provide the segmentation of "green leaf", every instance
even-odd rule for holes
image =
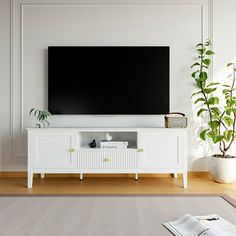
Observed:
[[[39,113],[39,110],[37,109],[35,109],[34,116],[37,117],[37,113]]]
[[[35,109],[36,108],[32,108],[29,113],[30,116],[31,114]]]
[[[198,70],[194,72],[191,74],[192,77],[195,78],[197,73],[200,71]]]
[[[215,54],[213,51],[209,50],[207,52],[206,50],[206,55],[210,55]]]
[[[206,50],[205,48],[201,48],[199,49],[196,50],[200,53],[199,54],[203,55]]]
[[[216,144],[216,143],[221,141],[224,137],[223,135],[218,135],[212,132],[208,132],[207,135],[211,140],[212,138],[213,143]]]
[[[205,43],[206,46],[208,46],[212,45],[211,41],[208,39],[207,39]]]
[[[199,74],[199,78],[202,80],[207,80],[208,75],[207,74],[206,72],[202,72]]]
[[[224,132],[224,140],[227,141],[227,142],[231,140],[233,133],[233,131],[231,130],[227,130],[225,131]]]
[[[212,139],[214,144],[215,144],[223,140],[224,136],[222,135],[213,135]]]
[[[212,139],[213,135],[214,135],[212,131],[211,131],[207,133],[207,136]]]
[[[205,141],[206,137],[206,132],[210,129],[207,129],[205,130],[200,133],[200,138]]]
[[[198,91],[198,92],[193,93],[191,97],[192,97],[201,93],[202,93],[202,91]]]
[[[231,90],[227,89],[223,89],[222,93],[225,94],[230,93]]]
[[[206,86],[209,87],[216,85],[219,85],[221,83],[215,82],[213,82],[209,84]]]
[[[190,67],[193,68],[195,66],[199,66],[201,65],[197,62],[195,63]]]
[[[227,66],[228,67],[236,65],[233,63],[228,63]]]
[[[223,118],[225,122],[227,125],[227,126],[231,126],[233,124],[233,120],[228,116],[226,116]]]
[[[206,111],[208,110],[203,108],[201,109],[197,112],[197,116],[200,116],[201,113]]]
[[[232,109],[227,107],[225,107],[225,111],[228,116],[230,116],[232,111]]]
[[[200,46],[203,47],[203,43],[200,43],[195,46],[198,47]]]
[[[41,115],[42,111],[38,111],[38,115],[37,119],[40,120],[41,119]]]
[[[215,91],[217,88],[205,88],[204,91],[206,94],[209,94]]]
[[[205,99],[203,98],[198,98],[197,101],[196,99],[194,103],[196,104],[201,101],[205,101]]]
[[[222,86],[230,88],[232,87],[229,85],[225,85],[225,84]]]
[[[219,127],[220,126],[220,122],[216,120],[212,121],[209,121],[208,124],[213,130]]]
[[[208,105],[212,105],[219,104],[219,98],[217,97],[212,97],[208,99],[207,103]]]
[[[209,59],[205,59],[202,61],[205,65],[209,66],[211,62],[211,60]]]
[[[231,107],[233,105],[233,101],[231,99],[227,99],[226,102],[227,106]]]
[[[220,116],[221,113],[218,107],[211,107],[211,108],[212,114],[213,112],[216,116]]]
[[[196,79],[196,84],[198,88],[201,88],[199,89],[205,88],[205,84],[206,84],[204,80]]]

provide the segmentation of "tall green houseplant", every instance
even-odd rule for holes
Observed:
[[[236,180],[236,160],[235,155],[230,155],[228,154],[236,137],[236,93],[235,95],[236,87],[235,83],[236,78],[235,74],[236,68],[234,63],[230,63],[226,66],[229,68],[230,72],[229,76],[223,80],[228,82],[222,84],[209,81],[208,74],[209,67],[211,63],[211,57],[214,53],[211,49],[211,43],[208,39],[205,43],[201,43],[196,46],[197,52],[197,60],[191,67],[193,70],[192,77],[195,81],[198,91],[191,95],[194,99],[194,103],[200,105],[200,107],[197,112],[198,117],[204,115],[207,121],[205,129],[201,131],[200,138],[205,141],[207,139],[211,140],[215,144],[217,144],[221,154],[209,155],[208,164],[210,173],[215,181],[222,183],[231,183]],[[222,97],[220,100],[217,94],[221,93]]]
[[[208,118],[207,128],[200,133],[200,138],[205,141],[207,137],[208,138],[213,141],[214,144],[219,144],[219,149],[223,158],[231,157],[227,153],[231,147],[235,139],[236,135],[235,128],[236,130],[236,114],[235,73],[236,71],[234,63],[230,63],[226,66],[231,69],[231,72],[227,79],[229,84],[220,85],[219,83],[209,82],[208,73],[209,67],[211,63],[211,56],[215,53],[210,49],[212,44],[209,39],[205,43],[201,43],[196,46],[197,52],[197,61],[191,67],[193,70],[192,77],[195,81],[196,86],[199,90],[192,95],[195,99],[194,104],[200,104],[201,108],[197,112],[198,116],[205,113]],[[222,102],[215,94],[221,88],[224,97]]]

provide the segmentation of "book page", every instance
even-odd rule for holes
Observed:
[[[189,214],[185,214],[184,216],[179,219],[175,221],[165,223],[164,226],[170,230],[174,235],[181,236],[196,236],[209,235],[207,234],[203,234],[210,230],[210,227],[205,225],[200,222],[194,217]],[[216,234],[211,234],[211,236],[216,236]]]
[[[217,235],[228,236],[236,236],[236,226],[225,220],[217,215],[213,214],[215,215],[199,216],[194,217],[196,218],[196,219],[207,227],[211,228],[213,231],[217,233]]]

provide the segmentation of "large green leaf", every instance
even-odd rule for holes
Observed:
[[[223,116],[225,117],[223,118],[225,122],[227,125],[227,126],[231,126],[233,123],[233,119],[232,121],[231,117],[227,116]]]
[[[212,107],[210,108],[212,112],[212,113],[216,114],[214,115],[220,116],[221,112],[218,107]]]
[[[209,50],[207,50],[205,54],[207,55],[211,55],[215,54],[213,51]]]
[[[217,97],[212,97],[208,99],[207,103],[208,105],[212,105],[219,104],[219,98]]]
[[[196,104],[201,101],[205,101],[205,99],[203,98],[198,98],[197,101],[196,99],[194,103]]]
[[[217,88],[205,88],[204,91],[206,94],[209,94],[215,91]]]
[[[212,139],[214,144],[215,144],[223,140],[224,136],[222,135],[213,135]]]
[[[207,135],[211,140],[212,138],[213,143],[216,144],[216,143],[221,141],[222,139],[223,141],[224,136],[223,135],[219,135],[210,131],[210,132],[207,133]]]
[[[208,124],[213,130],[219,127],[220,126],[220,122],[216,120],[212,121],[209,121]]]
[[[200,52],[198,53],[202,55],[202,53],[203,55],[206,50],[205,48],[199,48],[201,49],[197,49],[198,52]]]
[[[225,109],[226,114],[229,116],[231,115],[232,111],[232,109],[231,108],[226,106]]]
[[[227,142],[231,140],[233,133],[233,131],[231,130],[227,130],[225,131],[224,132],[224,140],[227,141]]]
[[[207,74],[206,72],[202,72],[199,74],[199,78],[202,80],[207,80],[208,75]]]
[[[209,59],[204,59],[203,62],[205,65],[209,66],[211,62],[211,60]]]
[[[205,129],[207,130],[203,130],[200,134],[200,138],[205,141],[206,137],[206,132],[210,129]]]
[[[196,83],[197,87],[201,89],[205,87],[205,81],[199,80],[201,79],[196,79]]]

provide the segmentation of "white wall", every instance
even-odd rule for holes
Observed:
[[[225,36],[231,34],[225,27],[221,27],[222,21],[216,16],[220,15],[223,22],[227,21],[222,18],[222,9],[228,9],[227,18],[234,17],[233,6],[236,6],[233,0],[223,1],[214,1],[213,8],[210,0],[177,0],[129,1],[129,5],[124,1],[88,1],[84,4],[78,0],[67,1],[63,0],[11,0],[0,0],[0,7],[0,47],[1,51],[0,56],[1,73],[0,78],[0,142],[0,167],[2,171],[13,170],[26,170],[26,144],[25,127],[31,126],[35,123],[28,115],[29,109],[33,107],[47,108],[47,45],[171,45],[171,98],[170,106],[172,111],[181,111],[187,114],[189,118],[189,170],[206,170],[206,159],[200,158],[206,154],[206,148],[196,139],[194,128],[198,126],[198,121],[193,121],[190,96],[193,89],[189,66],[191,65],[194,53],[194,45],[204,38],[213,37],[216,49],[224,42],[230,43]],[[105,126],[144,127],[163,126],[163,116],[157,116],[58,116],[52,116],[51,121],[52,126]],[[212,29],[211,25],[212,15],[214,20],[213,36],[211,35]],[[224,53],[225,60],[231,53],[230,49]],[[216,58],[215,65],[221,66],[222,61]]]

